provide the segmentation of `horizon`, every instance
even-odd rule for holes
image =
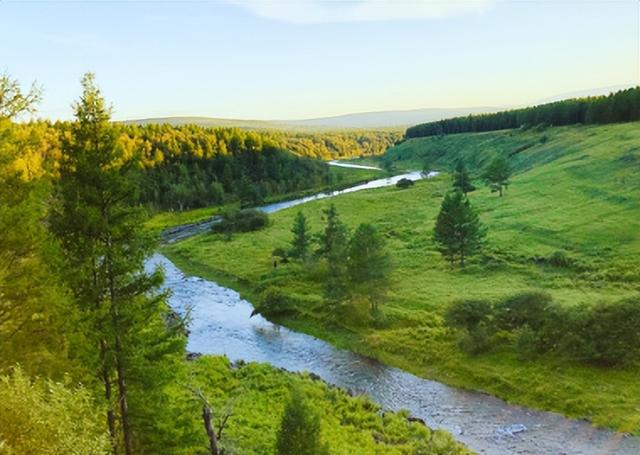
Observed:
[[[219,119],[271,121],[302,121],[355,114],[426,109],[510,108],[538,103],[548,98],[576,92],[637,85],[640,78],[640,4],[634,0],[600,1],[577,5],[573,2],[514,2],[487,0],[440,2],[391,2],[376,0],[357,2],[330,2],[314,0],[286,4],[256,0],[227,0],[210,3],[121,2],[84,4],[53,2],[42,4],[0,2],[0,19],[6,23],[0,30],[0,51],[5,57],[0,71],[13,75],[25,86],[34,81],[44,88],[43,101],[34,117],[55,120],[71,119],[71,104],[79,96],[81,75],[93,71],[106,98],[114,107],[114,121],[170,117],[205,117]]]

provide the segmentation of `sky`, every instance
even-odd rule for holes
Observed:
[[[201,116],[250,119],[303,119],[359,112],[427,108],[523,105],[568,92],[617,85],[638,85],[640,80],[640,2],[636,0],[235,0],[188,1],[0,1],[0,73],[7,73],[27,87],[35,80],[45,90],[38,117],[65,120],[72,116],[71,103],[79,97],[81,74],[92,70],[106,99],[113,104],[115,120],[168,116]]]

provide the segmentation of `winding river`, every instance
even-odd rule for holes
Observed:
[[[509,404],[486,394],[462,390],[416,376],[346,350],[338,349],[328,343],[308,335],[296,332],[268,321],[259,315],[251,317],[253,306],[233,290],[204,279],[186,276],[171,261],[161,254],[154,254],[146,264],[149,269],[162,265],[166,273],[165,286],[171,289],[170,305],[180,314],[190,314],[188,350],[199,353],[225,355],[232,360],[264,362],[292,371],[306,371],[316,374],[329,383],[369,396],[385,408],[393,410],[406,409],[432,427],[448,430],[459,440],[477,452],[491,454],[640,454],[640,439],[593,427],[588,422],[572,420],[555,413],[543,412]],[[402,178],[419,179],[425,177],[416,172],[390,178],[377,180],[342,191],[264,206],[261,210],[273,212],[314,200],[355,191],[392,185]],[[209,229],[200,223],[167,233],[165,240],[171,242]],[[208,220],[209,226],[216,220]]]

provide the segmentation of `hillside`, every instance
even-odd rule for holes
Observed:
[[[260,130],[326,131],[339,131],[345,129],[383,129],[404,127],[418,123],[434,121],[452,117],[491,112],[496,112],[500,108],[492,107],[471,107],[469,108],[428,108],[405,110],[395,110],[355,113],[324,117],[295,120],[267,120],[233,119],[196,116],[177,116],[136,119],[121,121],[125,124],[147,125],[152,124],[167,124],[176,126],[193,124],[206,127],[234,127],[243,129]]]
[[[193,238],[164,250],[185,271],[211,278],[242,291],[255,304],[260,302],[262,290],[274,286],[286,295],[293,315],[277,317],[277,321],[424,376],[459,386],[483,390],[511,401],[591,420],[597,424],[640,435],[638,368],[602,368],[589,366],[558,355],[546,355],[523,361],[513,348],[505,347],[472,357],[458,350],[456,337],[443,326],[442,313],[455,298],[484,299],[494,302],[521,291],[543,290],[562,305],[576,307],[600,301],[612,302],[638,294],[640,283],[637,260],[640,249],[640,123],[601,126],[549,128],[544,131],[504,131],[480,134],[465,134],[410,140],[388,151],[387,157],[400,167],[421,167],[425,158],[444,171],[462,156],[476,173],[495,154],[508,155],[517,172],[504,198],[492,194],[479,180],[470,198],[488,232],[488,243],[482,255],[463,270],[450,268],[435,250],[431,235],[443,194],[450,186],[449,176],[419,183],[409,190],[389,188],[341,196],[331,200],[350,229],[363,222],[373,223],[385,236],[394,268],[389,292],[383,305],[383,320],[371,321],[366,313],[354,310],[337,319],[323,310],[324,268],[320,265],[303,267],[295,263],[273,270],[271,250],[288,245],[295,209],[274,214],[271,225],[263,231],[239,235],[229,242],[210,234]],[[301,206],[314,233],[322,229],[321,210],[329,204],[325,201]],[[559,266],[549,259],[559,254],[570,259]]]

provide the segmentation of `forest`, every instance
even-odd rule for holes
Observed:
[[[633,121],[640,120],[640,87],[635,87],[602,96],[564,100],[536,106],[487,114],[473,115],[466,117],[459,117],[421,124],[408,128],[405,134],[405,138],[414,138],[450,134],[474,132],[484,132],[508,129],[520,128],[524,130],[534,127],[545,126],[559,126],[577,124],[602,124]]]

